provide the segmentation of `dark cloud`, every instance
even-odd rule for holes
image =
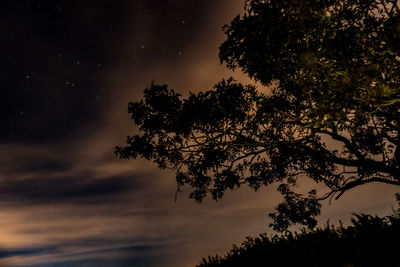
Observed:
[[[56,261],[44,264],[39,264],[29,265],[32,267],[44,267],[55,266],[72,267],[76,266],[93,267],[107,267],[111,266],[126,267],[147,267],[158,266],[154,263],[162,262],[162,260],[155,257],[153,258],[147,256],[139,257],[129,257],[127,256],[123,258],[112,259],[108,259],[100,258],[102,259],[95,258],[75,260],[63,261]]]
[[[41,146],[34,146],[19,144],[0,144],[0,158],[2,158],[2,163],[0,166],[0,180],[16,180],[28,177],[36,177],[36,179],[40,179],[49,175],[58,175],[65,176],[69,173],[73,173],[77,165],[74,161],[73,149],[69,146],[65,147],[57,145]]]
[[[23,256],[38,255],[43,254],[54,253],[58,251],[58,247],[54,246],[49,247],[29,248],[23,248],[4,250],[0,250],[0,259],[5,258],[17,256]]]
[[[139,190],[140,185],[135,177],[129,176],[120,176],[104,178],[96,178],[89,174],[79,174],[72,176],[50,177],[33,177],[20,179],[16,178],[10,179],[3,179],[0,184],[0,199],[4,202],[11,201],[21,203],[46,203],[72,201],[78,201],[87,203],[92,200],[99,205],[99,198],[103,199],[129,191]],[[108,203],[111,200],[107,199]]]
[[[20,158],[16,161],[10,162],[10,165],[0,167],[0,170],[2,170],[4,174],[14,175],[22,173],[42,173],[57,172],[61,172],[69,170],[72,168],[72,164],[66,159],[53,159],[45,157],[36,157],[38,158],[25,156]],[[22,161],[25,164],[21,164]]]
[[[19,170],[22,170],[28,172],[61,172],[69,170],[72,166],[72,165],[65,160],[49,159],[32,159],[29,161],[25,161],[25,164]]]
[[[41,264],[30,264],[29,266],[106,266],[151,266],[156,262],[162,260],[163,256],[162,254],[163,246],[157,245],[119,245],[113,247],[109,246],[104,249],[104,240],[101,240],[102,243],[90,244],[90,246],[86,246],[84,240],[74,240],[75,250],[70,250],[67,253],[65,249],[66,245],[62,244],[50,246],[25,248],[20,248],[5,250],[0,250],[0,260],[16,256],[23,257],[42,256],[44,255],[48,257],[48,260]],[[91,248],[85,252],[81,252],[75,248],[85,248]],[[57,257],[63,258],[68,257],[68,260],[59,260]]]

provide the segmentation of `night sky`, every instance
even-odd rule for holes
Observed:
[[[267,216],[280,201],[280,197],[273,186],[254,193],[245,188],[229,193],[220,203],[208,199],[200,205],[189,199],[185,189],[174,202],[176,186],[174,173],[157,169],[155,165],[142,160],[124,161],[116,158],[114,150],[115,145],[124,145],[125,137],[133,133],[135,128],[127,113],[127,102],[140,99],[144,89],[153,81],[167,84],[183,95],[209,89],[220,80],[232,76],[243,83],[253,82],[237,71],[231,72],[218,62],[218,46],[225,39],[221,27],[243,11],[244,0],[117,0],[113,1],[97,0],[74,1],[2,0],[0,4],[0,160],[0,266],[15,266],[193,266],[209,254],[224,254],[233,244],[266,231],[272,234]],[[352,212],[387,214],[394,202],[395,187],[374,184],[345,194],[340,200],[326,206],[319,220],[323,224],[328,219],[335,223],[340,219],[347,222]]]

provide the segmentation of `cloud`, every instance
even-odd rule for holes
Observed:
[[[82,175],[54,177],[35,177],[20,179],[10,179],[2,180],[0,186],[0,198],[2,202],[13,201],[29,203],[46,202],[71,201],[82,201],[100,197],[103,198],[113,195],[120,194],[129,191],[139,190],[134,183],[135,179],[129,176],[121,177],[112,177],[97,179],[87,174],[80,174]]]
[[[85,240],[74,240],[74,244],[64,244],[57,246],[40,246],[25,248],[19,248],[8,250],[0,250],[0,262],[9,260],[13,261],[16,266],[52,266],[56,265],[69,266],[151,266],[154,262],[163,260],[163,246],[159,244],[157,245],[143,245],[137,244],[133,241],[119,243],[114,240],[98,240],[102,243],[95,243],[85,244]],[[103,242],[111,241],[111,245]]]
[[[41,254],[46,253],[53,253],[57,251],[57,247],[43,247],[41,248],[23,248],[7,250],[0,250],[0,259],[5,258],[19,256],[25,256]]]

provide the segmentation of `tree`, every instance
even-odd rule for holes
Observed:
[[[125,159],[141,157],[156,162],[160,168],[170,168],[176,171],[177,186],[189,185],[193,190],[189,196],[200,202],[209,193],[215,199],[220,199],[226,190],[236,189],[245,183],[255,190],[265,185],[280,183],[278,189],[285,199],[270,216],[274,219],[273,229],[283,231],[295,223],[313,227],[320,212],[321,200],[338,198],[349,189],[374,182],[400,186],[400,3],[396,1],[376,0],[308,0],[304,1],[252,0],[246,2],[244,15],[236,17],[224,30],[227,38],[220,47],[219,59],[231,69],[238,68],[260,83],[271,88],[270,94],[263,93],[254,86],[237,83],[233,79],[223,80],[211,90],[190,95],[184,98],[166,85],[153,84],[144,91],[144,98],[137,102],[130,102],[128,110],[141,133],[127,137],[127,147],[116,147],[116,154]],[[327,190],[317,194],[315,189],[304,195],[294,191],[294,186],[306,178],[325,185]]]

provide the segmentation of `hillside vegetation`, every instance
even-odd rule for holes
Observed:
[[[304,229],[298,233],[287,232],[282,235],[271,237],[264,233],[254,239],[249,237],[239,246],[235,246],[223,257],[217,256],[205,258],[197,267],[274,266],[400,266],[400,208],[391,215],[384,217],[373,216],[364,214],[355,214],[351,221],[351,225],[346,227],[342,225],[336,227],[329,225],[311,230]],[[398,193],[397,198],[400,205],[400,197]]]

